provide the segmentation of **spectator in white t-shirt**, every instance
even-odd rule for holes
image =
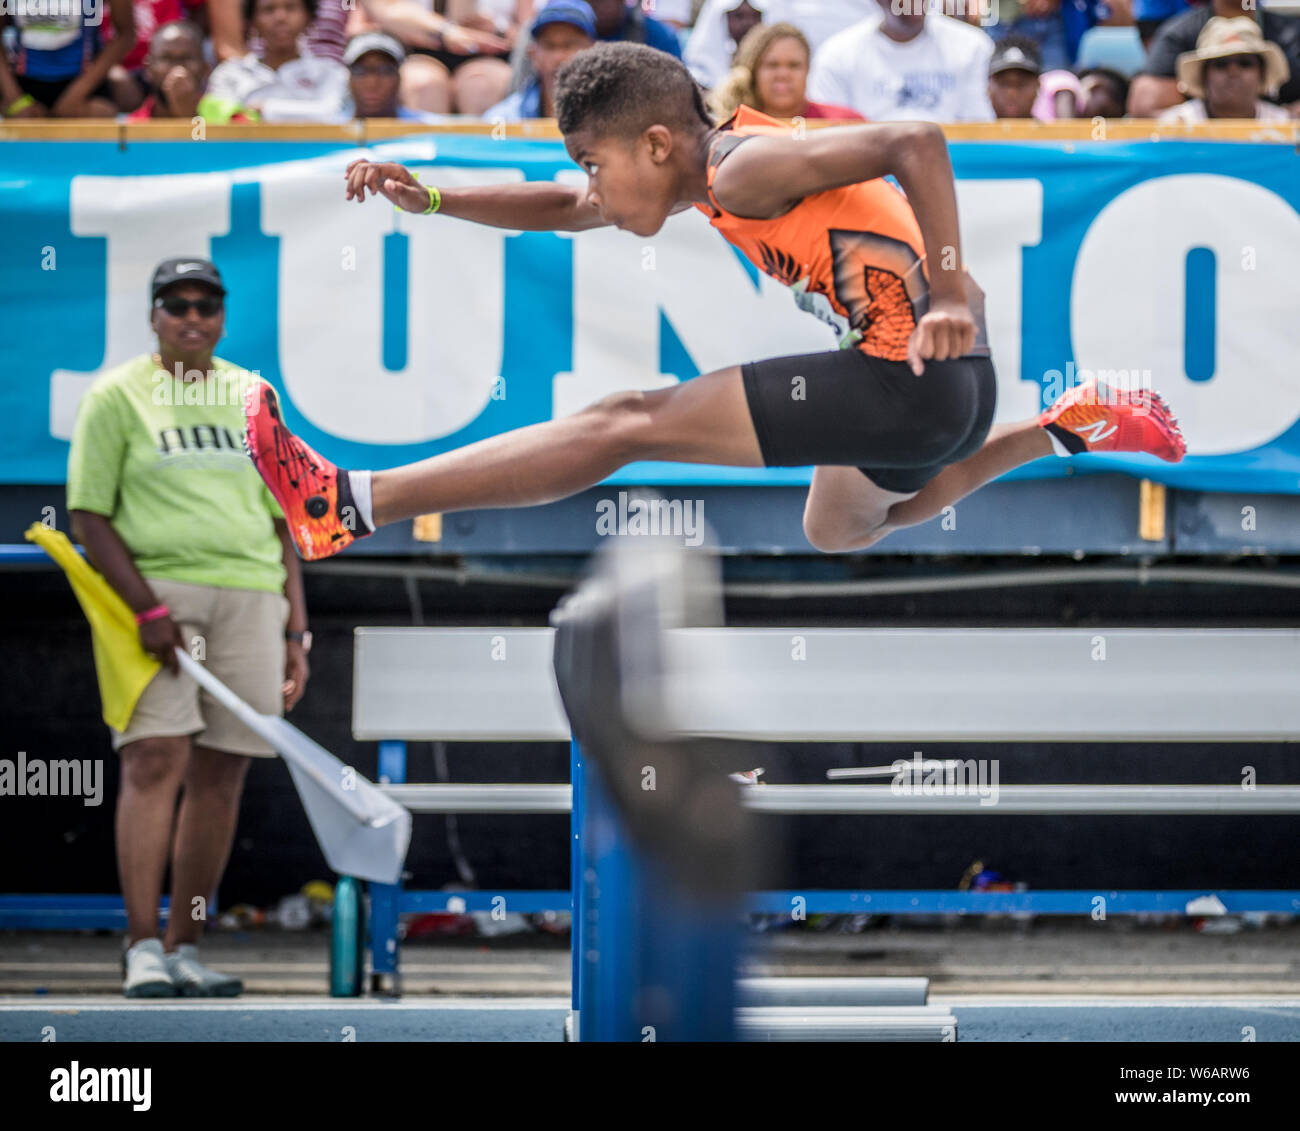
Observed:
[[[315,14],[316,0],[245,0],[244,9],[248,25],[262,43],[261,55],[251,54],[219,64],[212,72],[206,93],[215,98],[226,99],[257,113],[265,122],[341,122],[349,119],[349,70],[338,61],[309,54],[303,36]]]
[[[987,92],[988,70],[994,41],[981,29],[942,14],[941,7],[927,13],[922,1],[878,0],[877,10],[862,21],[831,37],[814,56],[807,92],[811,99],[845,105],[873,121],[923,120],[937,122],[988,121],[995,117]]]

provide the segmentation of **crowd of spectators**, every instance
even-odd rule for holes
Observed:
[[[198,118],[215,123],[295,122],[336,123],[363,117],[435,122],[451,116],[504,122],[551,117],[555,74],[568,59],[600,40],[640,42],[683,58],[721,120],[745,103],[774,117],[956,122],[1019,119],[1150,117],[1182,123],[1222,119],[1282,120],[1300,115],[1300,16],[1283,14],[1254,0],[866,0],[96,0],[15,0],[6,5],[0,63],[0,106],[5,117],[119,117],[130,121]]]

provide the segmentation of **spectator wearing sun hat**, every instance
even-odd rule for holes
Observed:
[[[1274,43],[1267,41],[1255,21],[1245,17],[1228,19],[1216,17],[1209,20],[1198,37],[1195,50],[1179,54],[1176,64],[1176,75],[1180,91],[1189,96],[1188,101],[1170,108],[1160,115],[1160,122],[1191,123],[1222,119],[1242,119],[1269,122],[1290,121],[1286,109],[1261,99],[1261,95],[1274,95],[1290,76],[1290,69],[1282,50]]]
[[[1140,73],[1134,76],[1129,90],[1128,111],[1131,117],[1156,118],[1161,110],[1176,104],[1181,98],[1176,67],[1179,57],[1198,48],[1200,35],[1210,19],[1249,19],[1257,25],[1262,39],[1278,46],[1288,63],[1290,78],[1283,81],[1275,100],[1285,106],[1300,103],[1300,17],[1285,14],[1263,4],[1258,4],[1258,10],[1244,11],[1244,0],[1211,0],[1166,20],[1159,28],[1149,46],[1146,62]]]

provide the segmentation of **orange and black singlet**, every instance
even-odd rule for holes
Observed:
[[[768,219],[745,218],[729,213],[719,205],[712,188],[720,161],[752,135],[789,136],[789,126],[745,105],[722,126],[709,154],[707,169],[709,204],[696,204],[719,232],[763,272],[790,287],[800,308],[830,324],[837,334],[841,348],[855,348],[873,357],[904,361],[910,334],[930,305],[923,238],[911,208],[902,192],[883,179],[874,179],[806,196],[784,215]],[[967,274],[967,293],[978,332],[972,354],[988,356],[982,293]]]

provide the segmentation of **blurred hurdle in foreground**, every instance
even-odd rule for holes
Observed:
[[[1300,812],[1300,786],[1001,786],[995,806],[976,794],[901,794],[879,786],[803,785],[734,788],[724,771],[763,762],[719,740],[1214,741],[1292,741],[1300,731],[1300,633],[1290,630],[819,630],[688,627],[694,617],[711,620],[707,586],[684,560],[641,545],[625,548],[557,612],[557,633],[542,629],[359,629],[353,727],[358,739],[563,740],[571,736],[555,678],[573,719],[573,786],[391,785],[389,791],[415,812],[573,812],[574,1005],[583,1039],[707,1038],[733,1034],[760,1039],[947,1039],[951,1020],[917,1011],[921,1001],[886,1007],[878,987],[811,986],[798,1001],[784,988],[733,980],[740,909],[789,911],[788,893],[739,894],[752,854],[747,813],[1034,813],[1223,814]],[[890,912],[922,895],[969,901],[962,909],[1087,912],[1097,892],[1000,894],[980,900],[968,893],[852,893],[858,910]],[[371,885],[374,971],[396,973],[396,913],[409,907],[401,892]],[[1107,893],[1109,911],[1180,910],[1200,893]],[[1227,909],[1300,910],[1300,892],[1215,892]],[[850,893],[804,893],[810,910]],[[448,905],[446,893],[414,893],[426,898],[420,909]]]

